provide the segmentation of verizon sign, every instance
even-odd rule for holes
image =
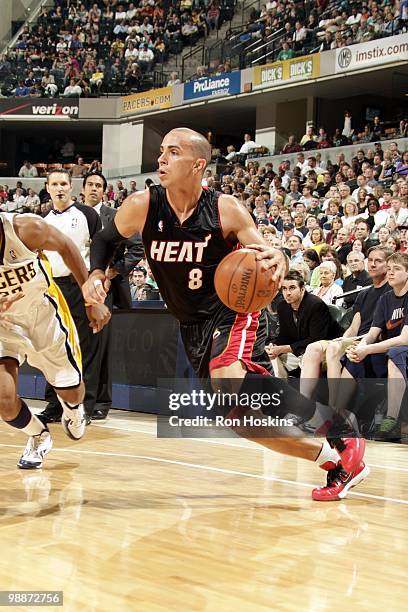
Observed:
[[[49,99],[37,98],[33,99],[27,98],[14,98],[12,99],[0,100],[0,116],[47,116],[51,117],[56,116],[62,116],[74,118],[78,118],[79,114],[79,99]]]

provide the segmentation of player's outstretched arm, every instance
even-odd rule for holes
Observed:
[[[142,232],[147,214],[150,198],[149,191],[135,193],[127,198],[119,209],[114,219],[95,235],[91,245],[91,273],[88,280],[82,287],[83,294],[86,302],[93,304],[104,303],[110,284],[109,275],[105,271],[110,262],[117,247],[122,242],[136,233]]]
[[[258,231],[252,218],[247,209],[243,207],[235,197],[226,195],[222,195],[219,199],[219,208],[221,223],[223,229],[224,237],[232,242],[235,238],[242,246],[258,251],[257,255],[257,259],[263,261],[266,269],[276,268],[273,277],[280,284],[287,273],[288,269],[288,260],[281,250],[268,246],[261,235]]]
[[[30,216],[21,215],[14,218],[14,227],[17,234],[21,241],[32,251],[40,251],[44,250],[55,251],[59,253],[67,266],[73,274],[80,288],[88,278],[88,271],[86,267],[82,256],[78,248],[72,240],[57,229],[49,225],[39,217],[37,218]],[[104,304],[86,308],[86,313],[94,333],[99,332],[108,322],[111,316],[108,308]]]
[[[55,251],[59,253],[67,266],[71,270],[80,288],[88,277],[88,273],[83,259],[79,250],[72,240],[57,229],[51,226],[40,217],[36,217],[20,215],[15,217],[14,222],[14,228],[21,241],[32,251],[40,251],[44,250]]]

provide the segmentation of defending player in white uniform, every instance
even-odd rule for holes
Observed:
[[[27,405],[16,393],[18,370],[26,358],[30,365],[41,370],[49,382],[56,390],[64,410],[62,425],[67,435],[76,440],[83,436],[86,424],[82,402],[84,395],[84,385],[82,381],[82,361],[76,329],[64,298],[52,278],[50,265],[41,251],[45,249],[59,253],[81,287],[88,275],[83,259],[78,249],[70,239],[35,215],[18,215],[0,212],[0,416],[11,426],[25,432],[30,438],[17,466],[24,469],[38,468],[42,466],[43,458],[52,448],[52,440],[47,427],[30,410]],[[104,306],[97,311],[94,306],[89,306],[89,316],[94,332],[99,331],[110,318],[109,310]]]

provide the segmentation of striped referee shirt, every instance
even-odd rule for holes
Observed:
[[[55,209],[51,210],[44,218],[46,222],[59,230],[76,244],[84,260],[86,266],[89,271],[90,265],[90,246],[92,239],[96,232],[102,228],[101,222],[98,214],[92,207],[76,203],[72,203],[69,207],[62,211]],[[52,251],[44,251],[51,265],[54,278],[69,276],[72,272],[66,265],[59,253]]]

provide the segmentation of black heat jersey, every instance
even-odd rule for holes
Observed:
[[[210,318],[215,314],[222,304],[217,295],[214,286],[214,276],[216,268],[222,258],[234,249],[235,245],[228,243],[223,237],[219,219],[218,202],[219,194],[212,189],[204,189],[193,214],[181,225],[166,196],[166,190],[160,186],[151,186],[150,191],[150,205],[142,235],[147,259],[162,296],[170,312],[182,323],[196,322]]]

